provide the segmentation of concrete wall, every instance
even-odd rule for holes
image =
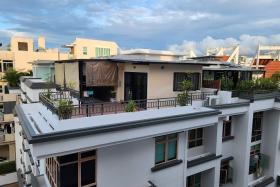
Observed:
[[[124,65],[119,65],[119,76],[118,80],[119,80],[117,91],[117,99],[119,100],[123,100],[124,98],[124,73],[127,72],[135,72],[148,73],[147,88],[147,98],[150,99],[157,98],[161,98],[176,97],[179,92],[175,91],[174,93],[173,88],[174,72],[196,72],[201,74],[202,76],[202,66],[198,65],[163,65],[159,64],[141,65],[126,64]]]

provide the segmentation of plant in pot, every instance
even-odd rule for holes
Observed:
[[[192,84],[191,81],[185,80],[180,83],[180,88],[182,92],[183,93],[179,93],[177,96],[177,100],[180,106],[186,106],[188,102],[189,96],[188,92],[190,92],[188,91],[192,88]]]
[[[127,104],[128,105],[126,105],[124,110],[126,111],[124,112],[135,112],[136,110],[136,105],[135,101],[131,100],[129,100]]]
[[[61,99],[63,100],[59,100],[58,107],[58,115],[60,119],[70,119],[72,117],[72,113],[73,109],[72,101],[68,100],[67,100]]]

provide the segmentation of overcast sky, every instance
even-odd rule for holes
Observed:
[[[7,43],[10,36],[15,35],[35,37],[42,35],[46,37],[48,47],[59,47],[64,44],[70,43],[76,37],[83,37],[116,41],[122,49],[139,48],[166,49],[181,51],[192,49],[199,51],[204,51],[207,47],[228,46],[237,44],[241,45],[242,54],[250,54],[255,53],[257,44],[280,44],[280,14],[279,10],[280,4],[280,0],[0,0],[0,42]]]

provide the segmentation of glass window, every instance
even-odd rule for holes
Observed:
[[[261,147],[261,144],[256,144],[258,145],[251,146],[250,153],[250,157],[249,170],[249,174],[255,173],[259,168],[260,166],[260,159],[261,155],[260,151]]]
[[[200,73],[174,73],[173,87],[173,91],[181,91],[180,84],[182,81],[187,80],[191,81],[192,83],[192,90],[199,90],[200,88]]]
[[[18,50],[21,51],[28,51],[28,43],[26,42],[18,42]]]
[[[232,127],[231,123],[232,125],[232,118],[230,115],[229,120],[227,120],[223,121],[223,138],[227,137],[232,136],[232,131],[231,133]]]
[[[230,165],[230,161],[223,161],[225,162],[221,162],[220,177],[220,185],[222,185],[232,182],[233,172],[232,167]]]
[[[83,47],[83,55],[87,55],[87,47]]]
[[[258,113],[254,113],[253,120],[252,133],[251,142],[253,142],[261,140],[262,134],[262,124],[263,116],[263,112],[256,112]]]
[[[201,187],[201,174],[199,173],[188,177],[187,180],[187,187]]]
[[[177,157],[177,134],[170,134],[172,135],[161,136],[156,138],[155,147],[155,164],[159,164],[165,162],[176,159]]]
[[[77,187],[78,185],[78,163],[75,163],[66,165],[60,167],[60,186],[63,187]]]
[[[199,128],[197,129],[189,130],[188,133],[188,147],[191,148],[203,145],[203,128]]]
[[[58,187],[56,186],[67,187],[74,187],[78,186],[83,187],[96,187],[96,151],[94,150],[78,153],[71,154],[58,157],[52,157],[46,159],[46,173],[50,183],[52,187]]]
[[[82,162],[81,165],[81,184],[82,186],[87,185],[94,184],[95,182],[95,160],[90,160],[88,161]]]

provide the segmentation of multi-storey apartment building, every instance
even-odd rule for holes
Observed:
[[[66,99],[69,94],[65,93],[53,95],[50,100],[41,94],[41,103],[21,105],[16,108],[19,120],[16,124],[17,151],[17,165],[23,185],[42,186],[94,186],[105,187],[114,186],[118,187],[131,186],[189,187],[198,186],[207,187],[228,186],[241,187],[276,186],[279,180],[279,146],[280,132],[279,125],[280,121],[278,93],[245,94],[238,97],[231,97],[230,92],[220,91],[217,96],[208,96],[208,102],[202,101],[206,98],[192,96],[192,103],[188,106],[179,106],[174,99],[147,100],[144,107],[139,106],[136,112],[128,113],[120,111],[107,111],[100,115],[94,106],[88,106],[86,111],[82,105],[71,107],[71,115],[66,119],[60,118],[61,113],[57,103],[60,98]],[[210,102],[213,98],[217,102]]]
[[[16,104],[19,104],[19,95],[17,94],[0,94],[0,186],[3,186],[5,184],[10,184],[14,183],[14,185],[17,181],[15,163],[16,158],[15,149],[16,149],[15,142],[15,130],[14,117],[15,111],[14,109]]]
[[[20,185],[27,186],[69,186],[126,187],[137,186],[182,187],[204,187],[231,186],[235,187],[258,186],[275,186],[278,180],[279,164],[279,114],[278,92],[267,94],[241,94],[237,97],[232,97],[231,92],[219,91],[217,96],[213,90],[201,88],[201,74],[204,66],[218,62],[209,62],[187,61],[180,64],[175,62],[149,61],[114,58],[101,59],[61,61],[55,63],[55,79],[57,84],[68,86],[72,84],[72,89],[55,93],[44,93],[39,96],[40,102],[17,106],[16,136],[17,164]],[[196,85],[190,93],[188,106],[180,106],[176,98],[179,91],[177,83],[185,79],[189,79]],[[128,85],[132,98],[136,101],[135,112],[125,112],[127,104],[125,94]],[[102,94],[108,94],[104,86],[113,87],[117,95],[114,101],[103,103]],[[110,67],[117,64],[117,78],[104,79],[103,75],[108,75],[104,69],[104,63]],[[87,68],[99,63],[103,64],[98,69],[103,73],[94,78],[95,72],[87,73]],[[94,85],[92,90],[84,90],[87,83],[94,84],[106,83],[97,95],[98,86]],[[89,95],[93,92],[93,96],[89,102],[84,102]],[[143,87],[140,81],[146,82]]]

